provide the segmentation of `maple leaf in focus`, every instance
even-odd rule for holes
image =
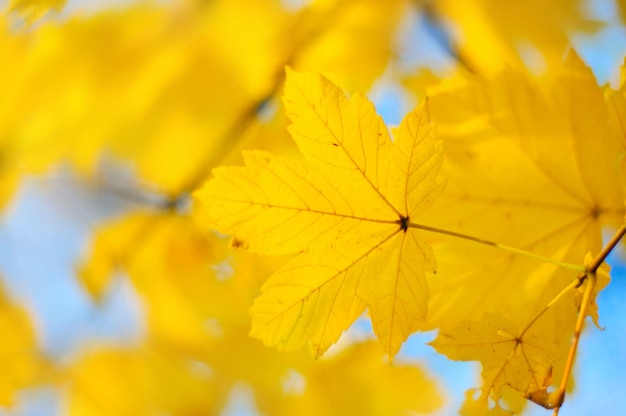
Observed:
[[[425,271],[435,272],[435,259],[430,247],[410,225],[411,221],[429,206],[443,188],[438,173],[442,160],[442,145],[436,137],[426,105],[420,106],[403,120],[393,143],[386,127],[370,102],[358,93],[348,100],[339,88],[325,78],[288,71],[284,100],[288,115],[292,121],[289,131],[308,163],[284,161],[262,151],[245,153],[246,167],[215,168],[214,177],[195,195],[204,205],[210,226],[233,236],[233,245],[263,254],[302,253],[270,277],[252,308],[252,335],[282,349],[293,350],[310,341],[316,356],[320,356],[365,309],[369,308],[374,330],[390,357],[397,352],[401,344],[425,317],[427,311],[428,291],[425,281]]]
[[[475,399],[469,395],[460,413],[464,415],[488,414],[490,398],[496,403],[494,409],[501,410],[499,403],[502,388],[507,385],[524,394],[547,388],[552,380],[552,364],[556,361],[557,355],[547,340],[530,331],[521,333],[509,319],[496,314],[486,314],[483,320],[478,322],[466,322],[448,331],[440,333],[435,340],[430,343],[436,350],[453,360],[472,361],[480,361],[483,368],[482,374],[483,384],[480,397]]]

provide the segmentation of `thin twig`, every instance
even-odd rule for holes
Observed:
[[[596,270],[588,272],[587,277],[588,277],[582,302],[575,328],[574,334],[568,355],[565,368],[558,391],[561,392],[560,404],[558,402],[554,409],[553,416],[557,416],[564,400],[566,386],[573,367],[573,365],[584,322],[586,315],[588,305],[596,283]]]
[[[592,261],[587,268],[587,272],[584,275],[577,277],[579,287],[586,279],[586,286],[578,316],[572,341],[568,354],[565,368],[558,391],[560,394],[560,399],[554,409],[553,416],[558,416],[559,410],[564,400],[567,383],[572,370],[577,349],[586,316],[587,309],[597,280],[597,271],[606,258],[612,251],[626,233],[626,223],[621,226],[602,250]]]

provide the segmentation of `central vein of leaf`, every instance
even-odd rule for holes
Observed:
[[[399,220],[395,222],[398,223],[400,225],[400,229],[405,232],[406,232],[409,227],[410,220],[409,217],[405,217],[401,216]]]

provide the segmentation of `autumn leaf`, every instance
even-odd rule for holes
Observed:
[[[432,241],[439,265],[438,276],[430,282],[431,294],[430,313],[424,328],[439,328],[445,332],[460,325],[463,320],[479,321],[485,312],[505,314],[517,324],[529,324],[580,272],[587,252],[599,253],[602,248],[602,231],[620,225],[624,214],[623,193],[618,177],[619,157],[624,151],[607,111],[602,89],[597,84],[591,72],[574,53],[570,53],[564,63],[540,77],[532,77],[522,71],[508,69],[491,78],[467,74],[450,80],[430,90],[431,111],[440,135],[446,142],[446,158],[442,170],[449,181],[446,189],[433,208],[424,214],[423,221],[432,226],[456,231],[505,244],[579,267],[578,271],[534,258],[435,235]],[[554,346],[560,357],[554,365],[555,378],[563,371],[581,296],[581,291],[570,290],[542,318],[533,323],[533,330]],[[592,296],[590,312],[597,319],[594,300],[596,292]]]
[[[501,407],[499,403],[504,386],[509,386],[524,394],[536,391],[549,386],[552,380],[552,364],[556,361],[557,355],[550,343],[531,331],[521,333],[514,323],[503,316],[495,314],[486,314],[482,321],[474,322],[466,322],[457,327],[445,332],[440,332],[436,339],[430,343],[437,351],[454,360],[471,361],[481,361],[483,384],[480,397],[475,399],[469,394],[461,413],[465,415],[488,414],[490,400],[494,401],[496,409]]]
[[[539,79],[518,71],[505,71],[492,78],[468,75],[453,79],[431,90],[431,110],[441,136],[446,139],[446,160],[442,168],[448,179],[448,185],[435,207],[424,215],[427,224],[503,243],[551,258],[582,265],[586,252],[598,253],[601,248],[602,228],[619,226],[624,214],[623,195],[617,173],[618,159],[624,148],[610,133],[602,89],[597,84],[590,70],[572,53],[562,65]],[[441,266],[436,280],[432,282],[431,325],[450,328],[457,325],[460,317],[479,319],[484,311],[516,311],[520,322],[529,319],[540,310],[575,277],[571,271],[510,253],[477,246],[468,242],[437,238],[435,249]],[[562,331],[572,326],[577,313],[572,302],[564,302],[545,331],[557,339],[569,339]]]
[[[252,308],[253,324],[251,333],[268,344],[289,350],[299,348],[309,340],[316,356],[320,356],[365,309],[369,308],[375,332],[389,355],[393,357],[402,343],[426,315],[428,295],[424,272],[434,272],[435,260],[430,248],[410,225],[411,221],[429,206],[442,188],[442,181],[436,176],[442,160],[442,145],[436,138],[425,104],[406,116],[394,143],[372,104],[357,93],[349,101],[340,90],[325,78],[289,72],[285,92],[285,104],[292,123],[290,132],[308,163],[284,161],[263,152],[250,152],[245,155],[246,166],[214,169],[214,177],[196,195],[207,209],[211,227],[233,235],[234,245],[265,254],[302,253],[268,279]]]

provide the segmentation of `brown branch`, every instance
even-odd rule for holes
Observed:
[[[578,287],[586,280],[586,285],[573,336],[566,363],[565,369],[557,392],[558,398],[554,409],[553,416],[558,416],[560,408],[564,402],[567,383],[572,370],[578,345],[584,324],[587,310],[596,282],[596,275],[597,271],[606,258],[612,251],[626,233],[626,223],[622,225],[598,255],[592,261],[587,268],[587,272],[578,277]]]

